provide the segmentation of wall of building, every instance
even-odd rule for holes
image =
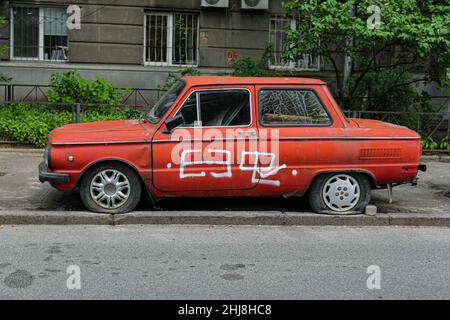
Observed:
[[[0,15],[5,17],[5,24],[1,26],[0,27],[0,46],[9,45],[10,34],[9,21],[9,2],[7,1],[0,1]],[[4,53],[6,54],[0,54],[0,61],[4,60],[9,59],[9,52]]]
[[[48,0],[44,1],[34,0],[25,3],[46,6],[66,6],[70,4],[78,4],[82,9],[81,30],[71,30],[68,35],[69,43],[69,62],[22,61],[10,60],[9,51],[0,56],[2,71],[12,76],[16,84],[48,84],[48,80],[52,73],[65,71],[76,68],[87,78],[102,76],[117,85],[141,88],[154,88],[163,83],[169,72],[175,72],[180,68],[174,67],[166,67],[144,66],[144,17],[147,12],[158,11],[173,12],[189,10],[199,13],[199,67],[202,73],[228,72],[231,63],[228,57],[231,51],[237,58],[247,56],[256,59],[260,57],[266,44],[269,40],[269,14],[278,14],[284,12],[281,6],[281,0],[269,0],[269,10],[248,11],[241,9],[241,0],[230,0],[229,8],[201,8],[201,0],[174,0],[170,1],[158,0],[124,0],[113,2],[109,0],[71,0],[70,2],[62,0]],[[0,43],[10,44],[9,33],[10,7],[16,4],[23,4],[23,1],[3,1],[0,7],[0,14],[7,18],[5,26],[0,29]],[[311,74],[326,79],[328,74],[326,66],[324,72]]]
[[[112,2],[111,0],[30,0],[26,1],[0,1],[0,15],[6,16],[6,24],[0,28],[0,44],[10,45],[10,27],[9,22],[11,6],[15,4],[27,4],[47,6],[59,6],[66,7],[70,4],[78,4],[82,9],[81,30],[71,30],[68,35],[69,43],[69,62],[20,61],[10,60],[9,51],[0,56],[0,66],[1,72],[9,74],[15,84],[32,84],[47,85],[52,73],[78,69],[86,78],[105,77],[115,85],[139,88],[156,88],[163,83],[169,72],[176,72],[180,68],[172,67],[144,66],[144,19],[146,12],[158,11],[173,12],[188,10],[199,12],[199,68],[202,73],[222,73],[228,71],[231,63],[228,58],[230,51],[238,57],[248,56],[255,59],[260,57],[266,44],[269,40],[269,18],[271,14],[285,13],[281,6],[282,0],[269,0],[269,10],[248,11],[241,9],[241,0],[230,0],[229,8],[210,9],[200,7],[201,0],[124,0]],[[322,63],[321,72],[300,72],[299,75],[313,76],[329,82],[334,80],[334,71],[331,66]],[[337,62],[342,67],[344,58],[340,57]]]
[[[174,1],[152,0],[124,0],[110,4],[111,0],[72,0],[69,4],[79,4],[82,10],[82,29],[69,31],[70,62],[76,63],[117,64],[143,65],[144,29],[144,19],[145,11],[160,10],[174,11],[179,10],[193,10],[200,13],[200,56],[199,67],[229,67],[227,56],[227,51],[235,51],[238,57],[242,56],[259,57],[264,46],[268,42],[269,14],[283,12],[281,8],[281,0],[273,0],[269,2],[269,10],[248,11],[241,10],[241,0],[230,0],[230,8],[217,9],[201,8],[199,0],[186,1],[182,0]],[[67,6],[70,2],[62,0],[51,0],[41,1],[36,0],[27,2],[38,5],[55,5]],[[5,1],[0,9],[0,14],[4,15],[9,18],[9,4],[18,4],[22,1]],[[9,44],[9,28],[6,26],[0,30],[0,41]],[[0,58],[8,60],[10,53],[6,53]]]

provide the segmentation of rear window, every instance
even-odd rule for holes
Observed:
[[[326,110],[323,104],[317,95],[313,90],[305,89],[262,89],[259,93],[259,98],[260,120],[263,125],[308,126],[325,126],[331,124],[331,119]]]

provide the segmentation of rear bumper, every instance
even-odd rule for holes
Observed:
[[[48,181],[49,182],[62,183],[66,183],[70,182],[70,178],[69,174],[56,173],[52,172],[48,172],[48,169],[44,162],[43,162],[39,164],[39,180],[40,182],[44,182]]]

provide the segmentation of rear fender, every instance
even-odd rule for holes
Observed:
[[[307,193],[309,190],[312,184],[317,177],[321,175],[333,173],[358,173],[363,175],[367,177],[368,178],[372,188],[377,190],[378,186],[377,181],[375,177],[370,171],[362,169],[341,169],[343,170],[336,169],[338,170],[335,169],[331,170],[323,170],[316,172],[316,173],[312,178],[305,193]]]

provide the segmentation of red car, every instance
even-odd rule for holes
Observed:
[[[315,212],[340,214],[361,213],[369,202],[371,188],[384,188],[403,183],[416,183],[418,171],[426,168],[419,164],[421,154],[420,135],[404,127],[373,120],[349,119],[344,116],[324,83],[319,80],[303,78],[249,78],[203,76],[182,78],[139,120],[113,121],[65,125],[51,132],[43,163],[39,167],[40,182],[48,181],[59,190],[80,189],[81,200],[88,210],[105,213],[123,213],[133,210],[144,193],[156,201],[166,197],[308,196],[312,208]]]

